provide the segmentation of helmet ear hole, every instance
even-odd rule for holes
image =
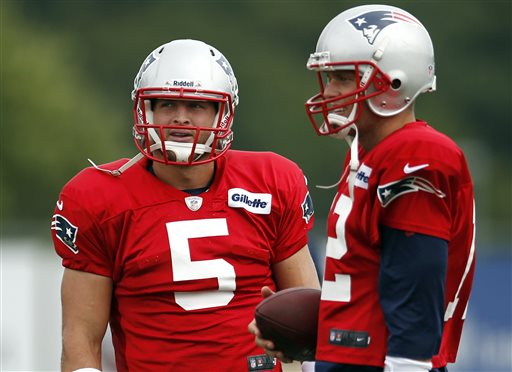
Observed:
[[[401,87],[402,83],[401,80],[397,79],[393,79],[391,83],[391,87],[392,89],[397,90]]]

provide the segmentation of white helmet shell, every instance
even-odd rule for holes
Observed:
[[[190,165],[213,160],[224,153],[231,146],[232,136],[231,129],[235,108],[239,101],[237,80],[229,63],[222,53],[215,48],[201,41],[187,39],[170,41],[160,46],[148,55],[135,78],[132,94],[135,121],[134,132],[135,141],[141,153],[150,159],[168,164]],[[200,100],[218,103],[218,112],[212,127],[195,127],[197,131],[210,131],[210,136],[204,144],[194,142],[190,144],[178,143],[161,139],[159,134],[164,126],[153,123],[151,99],[165,99]],[[162,150],[164,154],[164,161],[151,155],[156,150]],[[173,153],[171,157],[166,156],[168,152]]]
[[[387,77],[390,84],[389,89],[372,96],[374,89],[370,81],[366,82],[362,78],[362,84],[367,84],[365,95],[370,97],[366,100],[370,108],[375,114],[382,116],[392,116],[401,112],[410,105],[420,93],[435,90],[435,70],[433,45],[428,32],[418,19],[409,13],[399,8],[386,5],[363,5],[344,11],[329,22],[320,35],[315,52],[311,56],[307,65],[309,69],[317,71],[327,71],[341,69],[353,69],[358,66],[363,77],[369,65],[374,65],[379,72]],[[360,62],[356,66],[350,62]]]
[[[198,88],[205,90],[224,92],[232,96],[234,106],[238,105],[238,85],[233,71],[230,64],[220,51],[204,42],[190,39],[183,39],[169,42],[158,47],[146,58],[134,80],[134,89],[131,94],[134,101],[136,92],[139,88],[156,87],[191,88]]]

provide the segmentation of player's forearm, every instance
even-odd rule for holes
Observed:
[[[107,328],[110,310],[112,287],[111,279],[98,275],[69,269],[65,269],[61,288],[62,302],[62,335],[63,345],[61,366],[63,372],[72,371],[85,367],[101,369],[101,347],[103,338]]]
[[[82,368],[92,368],[101,369],[101,340],[89,341],[83,338],[82,339],[72,336],[64,337],[61,361],[61,372],[70,372]]]
[[[310,254],[308,246],[306,246],[288,258],[276,264],[274,264],[272,269],[278,289],[280,290],[292,287],[301,287],[320,288],[320,285],[317,272],[312,258]]]

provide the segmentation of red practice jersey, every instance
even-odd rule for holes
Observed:
[[[303,173],[296,164],[276,154],[231,151],[217,160],[215,178],[208,191],[193,196],[163,183],[147,170],[147,162],[142,160],[118,177],[90,168],[84,169],[62,189],[52,223],[52,232],[55,248],[67,268],[93,273],[112,278],[114,287],[110,322],[118,371],[247,371],[250,366],[257,367],[262,358],[247,359],[251,356],[265,354],[254,344],[254,338],[246,329],[253,317],[256,305],[262,300],[260,290],[265,285],[275,289],[271,266],[291,256],[307,244],[307,234],[313,223],[313,209]],[[118,168],[128,160],[121,160],[101,167],[112,170]],[[274,370],[281,370],[277,363]]]
[[[448,241],[448,262],[445,292],[445,321],[439,353],[432,360],[434,367],[439,367],[455,361],[473,278],[475,259],[474,232],[474,205],[473,186],[463,153],[452,140],[430,127],[424,122],[419,121],[407,125],[386,138],[368,153],[360,152],[360,166],[355,177],[354,198],[350,197],[347,180],[348,171],[343,177],[329,214],[328,223],[328,237],[319,324],[317,359],[335,363],[383,366],[386,353],[388,332],[379,302],[378,280],[380,259],[380,225],[440,238]]]

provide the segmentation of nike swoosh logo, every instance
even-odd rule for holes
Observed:
[[[61,211],[63,210],[63,201],[59,200],[56,204],[58,209]]]
[[[409,174],[417,171],[421,169],[425,168],[429,166],[429,164],[423,164],[415,166],[410,166],[408,162],[404,167],[403,170],[405,174]]]

